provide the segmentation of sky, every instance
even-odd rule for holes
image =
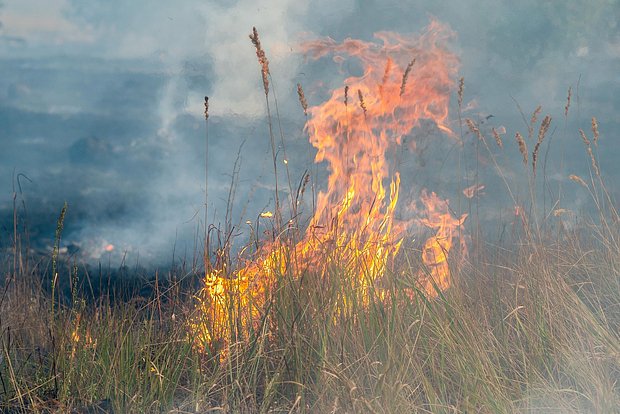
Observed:
[[[449,47],[460,57],[460,76],[465,77],[466,116],[506,129],[506,141],[525,128],[518,107],[528,116],[539,105],[554,118],[554,153],[561,154],[549,162],[549,179],[556,185],[567,182],[569,173],[588,174],[588,165],[579,142],[578,128],[589,129],[591,115],[597,117],[601,134],[600,162],[611,183],[618,178],[620,109],[620,0],[563,1],[443,0],[349,0],[341,1],[243,0],[125,1],[113,0],[3,0],[0,9],[0,247],[11,245],[14,193],[23,223],[28,226],[33,246],[45,250],[52,244],[57,216],[65,200],[69,206],[63,244],[80,247],[80,258],[87,261],[126,261],[157,265],[194,254],[204,215],[205,179],[205,148],[204,95],[210,96],[208,180],[209,221],[221,227],[225,220],[231,184],[236,182],[231,220],[240,226],[273,206],[273,178],[264,97],[258,63],[248,35],[256,25],[268,56],[280,117],[296,179],[310,166],[311,150],[303,134],[304,117],[297,103],[296,83],[303,83],[312,106],[326,97],[328,87],[339,87],[344,75],[332,61],[313,62],[302,56],[300,42],[319,37],[373,39],[374,32],[420,33],[433,17],[449,26],[456,34]],[[439,144],[411,169],[422,186],[445,186],[447,194],[456,180],[453,171],[436,160],[443,149]],[[478,157],[487,172],[486,199],[496,212],[505,207],[489,159]],[[510,179],[518,180],[519,150],[513,144],[502,156]],[[576,210],[587,204],[586,197],[573,188],[566,192]],[[568,87],[573,87],[573,105],[569,119],[563,121]]]

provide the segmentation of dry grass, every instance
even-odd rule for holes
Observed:
[[[367,116],[367,109],[366,104],[364,100],[364,96],[361,90],[359,88],[358,90],[358,96],[360,108],[362,109],[365,117]]]
[[[458,97],[458,107],[461,108],[462,108],[463,103],[464,87],[464,77],[461,77],[459,80],[458,91],[457,95]]]
[[[523,159],[523,162],[526,166],[528,163],[528,152],[526,143],[522,135],[518,132],[516,132],[515,137],[516,140],[518,144],[519,150],[522,155]]]
[[[594,117],[592,117],[591,123],[591,127],[593,134],[593,141],[596,146],[598,143],[599,135],[598,126],[598,122],[596,118]]]
[[[297,87],[298,98],[303,111],[305,116],[307,116],[308,104],[301,84],[299,83],[298,82]]]
[[[566,103],[564,112],[565,118],[567,118],[570,107],[572,95],[572,87],[570,87],[568,88],[567,97],[567,103]]]
[[[56,410],[67,411],[105,403],[118,412],[365,412],[612,412],[620,403],[618,381],[620,373],[620,290],[619,279],[618,227],[611,233],[585,221],[577,230],[558,229],[557,236],[540,243],[529,240],[487,250],[458,269],[453,287],[432,301],[420,293],[412,297],[403,288],[415,285],[419,253],[409,248],[404,250],[399,267],[384,276],[381,287],[371,291],[370,303],[355,292],[356,276],[337,266],[324,275],[308,273],[300,277],[281,273],[261,314],[260,322],[249,332],[236,331],[225,346],[227,358],[195,352],[183,322],[192,316],[191,291],[181,292],[174,283],[158,287],[155,297],[114,304],[105,295],[81,309],[70,302],[57,307],[53,316],[49,312],[51,299],[37,276],[18,275],[17,281],[7,287],[2,303],[2,364],[0,368],[4,409],[35,411]],[[232,313],[230,324],[242,326],[239,313]]]
[[[403,74],[400,89],[400,96],[402,97],[405,92],[406,87],[409,75],[413,66],[415,63],[416,59],[415,58],[410,61],[405,70]]]
[[[532,165],[534,177],[536,174],[536,168],[539,148],[542,143],[551,123],[551,118],[548,114],[541,123],[536,144],[532,153]]]
[[[492,133],[497,145],[499,148],[503,148],[503,142],[498,132],[495,128],[492,128]]]
[[[528,138],[532,138],[534,130],[534,126],[536,123],[539,115],[542,109],[542,108],[541,104],[540,106],[539,104],[532,114],[528,128]]]
[[[595,157],[592,148],[592,141],[588,138],[583,130],[579,129],[580,136],[586,147],[586,151],[591,161],[592,170],[593,170],[596,176],[600,177],[600,171]],[[598,128],[595,117],[591,119],[593,119],[592,124],[592,128],[594,135],[594,143],[596,146],[598,139]]]
[[[268,95],[269,91],[269,61],[263,48],[262,47],[256,27],[253,27],[252,33],[249,36],[250,39],[256,50],[256,54],[261,68],[261,72],[264,91],[265,95]]]

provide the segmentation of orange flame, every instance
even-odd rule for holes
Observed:
[[[448,125],[448,105],[459,61],[444,45],[452,33],[438,21],[432,21],[425,33],[415,38],[384,31],[375,35],[381,44],[346,38],[341,44],[329,38],[308,42],[303,45],[304,52],[315,60],[331,54],[338,63],[349,57],[355,58],[362,64],[363,74],[345,79],[346,87],[334,90],[326,103],[308,109],[309,119],[306,126],[310,141],[317,151],[315,163],[325,162],[329,172],[327,188],[318,194],[315,213],[302,240],[294,245],[277,240],[261,250],[257,260],[252,261],[229,277],[225,269],[213,270],[206,275],[205,288],[200,294],[201,321],[195,322],[193,326],[197,341],[206,347],[216,339],[231,334],[231,313],[257,316],[271,284],[277,277],[288,272],[298,276],[305,269],[324,273],[328,265],[334,264],[357,276],[363,292],[384,273],[389,263],[398,252],[410,222],[394,218],[400,190],[400,174],[390,163],[404,136],[411,133],[424,120],[431,120],[446,134],[454,136]],[[442,200],[434,193],[423,192],[421,199],[426,217],[418,221],[437,232],[424,243],[422,259],[428,271],[419,273],[420,288],[431,296],[450,286],[450,272],[447,261],[456,229],[463,224],[466,216],[456,219],[450,214],[447,201]]]
[[[435,236],[428,238],[425,243],[422,253],[422,258],[423,262],[427,267],[428,272],[421,271],[419,275],[419,282],[423,290],[432,295],[444,290],[450,286],[450,271],[447,260],[449,251],[451,250],[456,231],[461,227],[467,217],[467,214],[463,214],[460,219],[454,218],[450,212],[449,206],[447,200],[442,200],[434,193],[429,194],[424,190],[421,196],[421,200],[426,208],[426,217],[420,220],[423,225],[436,230]]]

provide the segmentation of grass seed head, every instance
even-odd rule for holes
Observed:
[[[572,86],[568,88],[567,101],[565,108],[565,112],[564,113],[566,118],[568,114],[568,111],[570,107],[572,92]]]
[[[367,108],[365,103],[363,94],[361,90],[359,88],[358,90],[358,96],[360,104],[360,106],[363,111],[365,118],[367,115]]]
[[[301,105],[304,112],[304,115],[307,116],[307,112],[308,106],[304,91],[300,83],[298,83],[297,86],[297,91],[299,100]]]
[[[580,177],[576,175],[572,174],[568,176],[570,180],[579,184],[586,188],[588,188],[588,186],[584,180]]]
[[[458,104],[459,108],[462,108],[463,101],[464,85],[464,77],[461,77],[459,80],[458,95]]]
[[[483,137],[478,127],[473,120],[469,119],[466,119],[465,121],[468,128],[480,141],[483,141]]]
[[[540,104],[535,110],[532,115],[530,120],[530,124],[528,128],[528,136],[531,140],[533,133],[534,129],[534,125],[536,124],[538,117],[541,111],[542,107]]]
[[[523,161],[527,166],[528,161],[528,157],[527,146],[523,137],[518,131],[515,136],[516,139],[519,147],[519,150],[523,157]]]
[[[492,133],[495,140],[498,146],[498,147],[503,148],[503,142],[498,132],[495,128],[492,128]]]
[[[405,70],[403,74],[402,81],[401,80],[400,94],[398,95],[402,96],[404,94],[408,78],[411,70],[416,59],[415,58],[410,61]]]
[[[588,137],[586,136],[585,132],[581,129],[579,129],[579,132],[582,140],[587,147],[588,147],[592,144],[591,143]]]
[[[588,155],[590,156],[592,167],[596,175],[600,177],[600,171],[598,165],[598,164],[592,150],[592,148],[593,147],[589,146],[587,148]]]
[[[542,120],[538,135],[538,139],[533,152],[532,153],[532,165],[534,177],[536,174],[536,167],[538,155],[539,148],[548,130],[551,123],[551,117],[548,115]]]
[[[310,180],[310,174],[308,173],[306,173],[303,179],[302,185],[299,194],[300,192],[300,198],[303,198],[306,188]],[[298,202],[299,204],[299,201]]]
[[[598,123],[596,118],[594,117],[592,117],[591,123],[593,135],[593,141],[596,146],[599,138],[599,136]]]
[[[542,142],[550,126],[551,122],[551,116],[547,115],[543,120],[540,127],[538,137],[538,143]]]
[[[269,82],[268,77],[270,73],[269,70],[269,62],[264,51],[262,47],[256,27],[253,27],[252,32],[249,36],[252,43],[256,49],[256,53],[259,63],[261,67],[261,71],[264,89],[266,96],[269,91]]]

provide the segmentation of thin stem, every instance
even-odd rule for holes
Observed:
[[[205,198],[204,233],[204,260],[205,272],[207,273],[211,270],[210,255],[210,247],[208,231],[208,185],[209,171],[208,167],[209,161],[209,144],[208,129],[209,123],[208,121],[209,115],[208,111],[209,107],[209,98],[205,96],[205,169]]]

